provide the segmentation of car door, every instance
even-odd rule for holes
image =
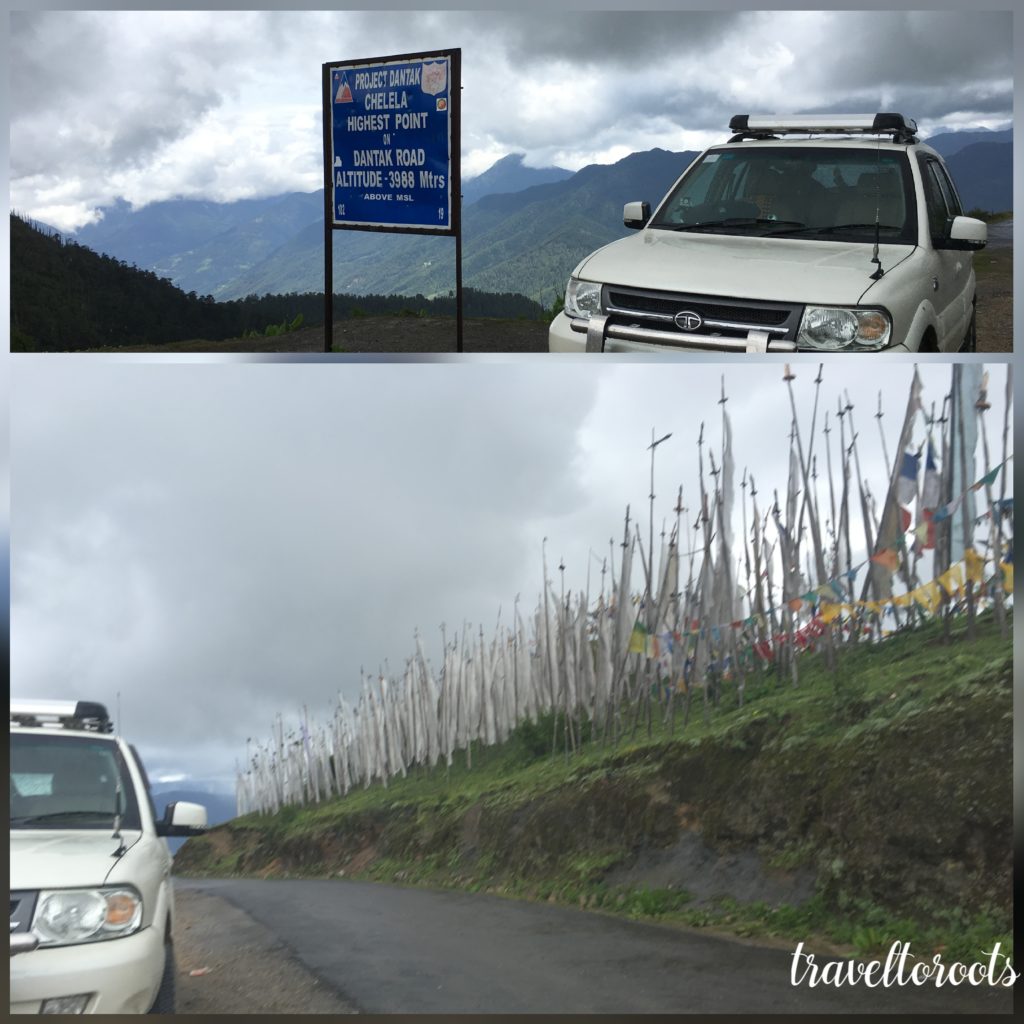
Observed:
[[[971,297],[967,294],[970,282],[972,265],[971,254],[957,249],[945,248],[953,219],[963,213],[956,193],[941,162],[931,155],[922,153],[919,158],[927,210],[931,249],[929,256],[929,277],[933,292],[932,299],[939,323],[938,348],[946,351],[958,349],[966,332]]]

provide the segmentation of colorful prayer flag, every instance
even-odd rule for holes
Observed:
[[[646,647],[646,630],[642,623],[638,620],[633,628],[628,649],[630,653],[637,653],[641,654],[645,653]]]
[[[935,461],[933,444],[929,438],[924,477],[921,496],[920,507],[924,510],[934,510],[938,506],[940,498],[940,478]]]
[[[997,466],[972,486],[970,490],[977,491],[986,486],[991,486],[995,482],[1002,467]]]
[[[837,603],[822,603],[820,614],[822,621],[826,623],[831,623],[840,617],[842,606]]]
[[[916,497],[919,456],[904,451],[902,458],[900,472],[896,482],[896,497],[899,504],[904,506],[912,504]]]
[[[967,577],[969,581],[979,584],[983,581],[984,569],[984,558],[971,548],[967,548],[964,553],[964,558]]]
[[[938,578],[938,581],[948,595],[953,596],[961,590],[963,586],[963,568],[958,563],[949,569]]]
[[[951,518],[959,508],[963,501],[963,495],[961,494],[946,505],[937,509],[934,516],[934,521],[938,522]]]
[[[916,599],[932,614],[934,614],[942,600],[942,595],[938,583],[934,580],[915,590]]]
[[[894,573],[899,569],[899,557],[896,551],[891,549],[885,549],[871,556],[870,560]]]

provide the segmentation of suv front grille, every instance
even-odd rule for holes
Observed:
[[[685,312],[698,314],[703,321],[701,327],[688,332],[699,335],[744,338],[750,330],[767,331],[772,340],[795,341],[803,306],[795,304],[753,301],[678,293],[651,291],[605,285],[603,297],[604,308],[613,322],[684,332],[675,322],[676,315]]]

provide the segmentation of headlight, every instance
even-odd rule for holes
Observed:
[[[565,311],[570,317],[588,319],[593,315],[601,312],[601,284],[570,278],[566,291],[565,302]]]
[[[142,899],[138,892],[128,886],[97,889],[45,891],[40,893],[32,929],[39,936],[41,945],[66,945],[110,939],[131,934],[139,930],[142,920]]]
[[[797,339],[797,347],[831,351],[869,351],[884,348],[888,343],[891,333],[891,320],[887,314],[879,310],[866,310],[843,308],[810,306],[805,309]]]

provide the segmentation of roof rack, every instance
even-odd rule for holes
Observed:
[[[21,701],[12,699],[10,703],[10,722],[21,726],[62,728],[107,733],[113,732],[113,725],[103,704],[86,701],[61,701],[49,700]]]
[[[729,126],[730,130],[736,133],[728,142],[732,143],[750,139],[766,139],[788,134],[891,134],[895,143],[917,143],[917,125],[915,121],[899,113],[877,113],[873,114],[841,115],[832,114],[818,115],[757,115],[741,114],[732,116]]]

